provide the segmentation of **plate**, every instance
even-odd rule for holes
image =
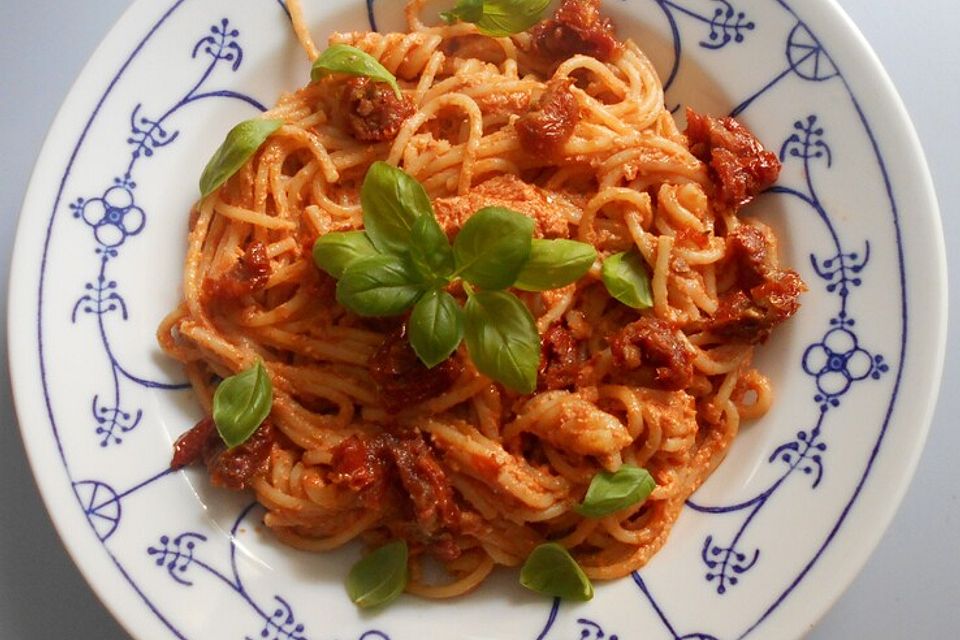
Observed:
[[[689,503],[663,551],[637,575],[598,587],[595,600],[582,604],[552,602],[520,589],[514,571],[502,570],[468,598],[436,604],[408,596],[377,614],[358,613],[346,597],[341,580],[360,550],[315,556],[285,548],[264,531],[251,497],[212,490],[201,471],[169,472],[171,442],[197,419],[197,409],[178,369],[155,346],[154,328],[176,301],[189,208],[201,169],[227,129],[307,80],[307,63],[292,37],[286,8],[280,0],[140,0],[130,8],[96,51],[61,109],[38,161],[21,216],[10,286],[10,359],[17,409],[30,460],[50,513],[71,555],[105,604],[135,638],[402,640],[419,637],[552,640],[795,638],[805,634],[851,581],[875,546],[903,496],[925,439],[941,371],[946,327],[945,259],[936,201],[918,142],[900,100],[863,38],[833,1],[823,0],[606,0],[606,11],[648,52],[668,86],[668,107],[737,114],[784,160],[783,178],[748,211],[774,226],[783,240],[784,258],[812,286],[802,310],[762,351],[757,365],[772,377],[778,397],[771,413],[743,430],[723,465]],[[401,28],[401,4],[392,0],[307,0],[305,13],[318,40],[334,29]]]

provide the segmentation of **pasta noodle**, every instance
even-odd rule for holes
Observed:
[[[274,398],[264,459],[241,485],[252,489],[267,511],[264,522],[286,544],[309,551],[329,551],[358,538],[374,544],[401,537],[411,545],[411,593],[432,599],[459,596],[480,584],[497,565],[519,566],[535,546],[550,539],[566,546],[590,578],[612,580],[641,567],[662,547],[685,501],[721,461],[744,420],[758,419],[773,403],[769,381],[750,365],[754,349],[792,310],[770,318],[775,293],[795,297],[803,288],[798,279],[786,294],[781,285],[793,274],[778,267],[774,235],[759,223],[741,221],[718,168],[665,108],[663,88],[651,63],[628,39],[608,61],[580,53],[554,62],[538,55],[530,32],[503,39],[481,36],[473,24],[430,26],[421,0],[407,4],[407,33],[333,33],[329,42],[358,46],[396,75],[413,110],[389,140],[358,141],[343,119],[344,76],[334,74],[283,96],[266,116],[285,122],[244,167],[192,210],[181,302],[164,321],[158,333],[161,346],[184,365],[201,404],[208,414],[217,382],[262,360],[273,382]],[[329,232],[362,228],[359,187],[368,167],[379,159],[401,167],[424,185],[448,234],[485,203],[504,204],[534,218],[539,237],[566,237],[593,244],[601,257],[635,249],[651,273],[653,309],[638,312],[613,300],[601,282],[599,263],[578,283],[557,291],[519,294],[535,316],[544,346],[539,391],[521,397],[477,372],[461,346],[449,385],[391,410],[371,369],[402,320],[364,321],[335,303],[331,278],[317,270],[310,257],[313,241]],[[594,474],[627,463],[648,469],[658,484],[648,501],[595,521],[574,512]],[[549,153],[532,154],[520,138],[518,122],[554,87],[566,87],[578,115],[570,136]],[[311,60],[318,55],[297,2],[288,1],[297,34]],[[430,580],[426,562],[442,563],[450,580]]]

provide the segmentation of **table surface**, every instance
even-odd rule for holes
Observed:
[[[960,621],[960,552],[956,549],[960,512],[956,452],[960,451],[960,430],[950,417],[960,413],[960,394],[952,393],[960,381],[960,332],[953,331],[949,339],[943,389],[930,437],[916,476],[894,522],[863,572],[809,638],[816,640],[844,638],[955,638]],[[39,2],[0,2],[0,137],[9,153],[0,154],[0,256],[0,281],[5,289],[0,296],[0,322],[6,327],[6,282],[18,214],[32,166],[53,116],[81,67],[130,0],[47,0]],[[68,638],[75,640],[102,640],[127,637],[95,597],[63,549],[43,507],[24,456],[7,382],[0,385],[0,482],[8,498],[0,527],[0,637],[9,640]],[[954,111],[960,100],[960,44],[952,27],[960,15],[957,0],[917,0],[911,3],[839,0],[872,44],[903,96],[927,153],[942,206],[954,301],[960,298],[960,217],[951,204],[960,200],[960,169],[954,136],[958,132]],[[6,362],[6,341],[0,342],[0,361]]]

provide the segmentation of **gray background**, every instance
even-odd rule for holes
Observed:
[[[955,416],[960,415],[960,331],[951,333],[942,394],[925,454],[903,505],[875,554],[848,592],[809,637],[816,640],[847,638],[901,639],[916,638],[956,638],[960,632],[960,501],[958,497],[960,434]],[[46,131],[71,84],[96,45],[127,5],[129,0],[0,0],[0,136],[5,152],[0,154],[0,317],[6,337],[6,282],[18,213],[30,173]],[[0,529],[0,639],[11,640],[70,638],[74,640],[107,640],[126,636],[93,595],[63,549],[41,503],[24,455],[7,382],[0,383],[0,487],[4,487],[4,506]],[[954,301],[960,298],[960,217],[954,206],[960,199],[957,110],[960,100],[960,44],[955,31],[960,12],[958,0],[916,0],[912,2],[840,0],[874,47],[904,97],[928,156],[942,206]],[[6,362],[6,340],[0,341],[0,361]]]

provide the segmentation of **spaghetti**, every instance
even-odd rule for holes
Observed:
[[[617,41],[596,0],[566,0],[553,18],[510,38],[483,37],[472,23],[428,27],[421,19],[424,0],[413,0],[406,6],[407,33],[334,33],[329,42],[353,45],[377,58],[401,82],[402,98],[366,79],[333,74],[285,96],[264,116],[285,122],[240,171],[192,210],[181,302],[158,329],[164,351],[183,363],[207,415],[217,382],[262,360],[274,384],[272,413],[249,442],[226,451],[207,418],[177,442],[176,466],[203,456],[217,485],[252,489],[266,510],[264,522],[283,542],[308,551],[329,551],[358,538],[376,545],[399,537],[411,545],[409,593],[445,599],[471,591],[498,565],[517,566],[544,540],[565,546],[590,578],[619,578],[644,565],[663,545],[685,501],[719,464],[743,421],[764,415],[774,398],[767,379],[750,365],[754,348],[797,309],[803,282],[778,264],[776,239],[766,226],[738,218],[739,209],[775,180],[780,163],[733,119],[712,119],[690,111],[685,135],[665,108],[663,88],[650,62],[632,41]],[[560,290],[519,294],[535,317],[543,345],[538,391],[524,397],[479,374],[462,347],[448,361],[430,370],[418,362],[403,339],[403,321],[361,319],[335,303],[333,281],[313,265],[310,249],[318,236],[362,227],[359,187],[369,166],[380,159],[402,168],[424,185],[448,236],[482,206],[505,206],[534,219],[537,238],[573,238],[594,245],[601,257],[633,249],[651,271],[653,309],[639,312],[615,301],[601,283],[599,261],[581,281]],[[658,485],[647,501],[597,520],[574,512],[595,474],[627,464],[646,467]],[[297,34],[311,58],[318,56],[297,2],[288,1]],[[430,581],[425,565],[430,558],[444,565],[449,581]]]

